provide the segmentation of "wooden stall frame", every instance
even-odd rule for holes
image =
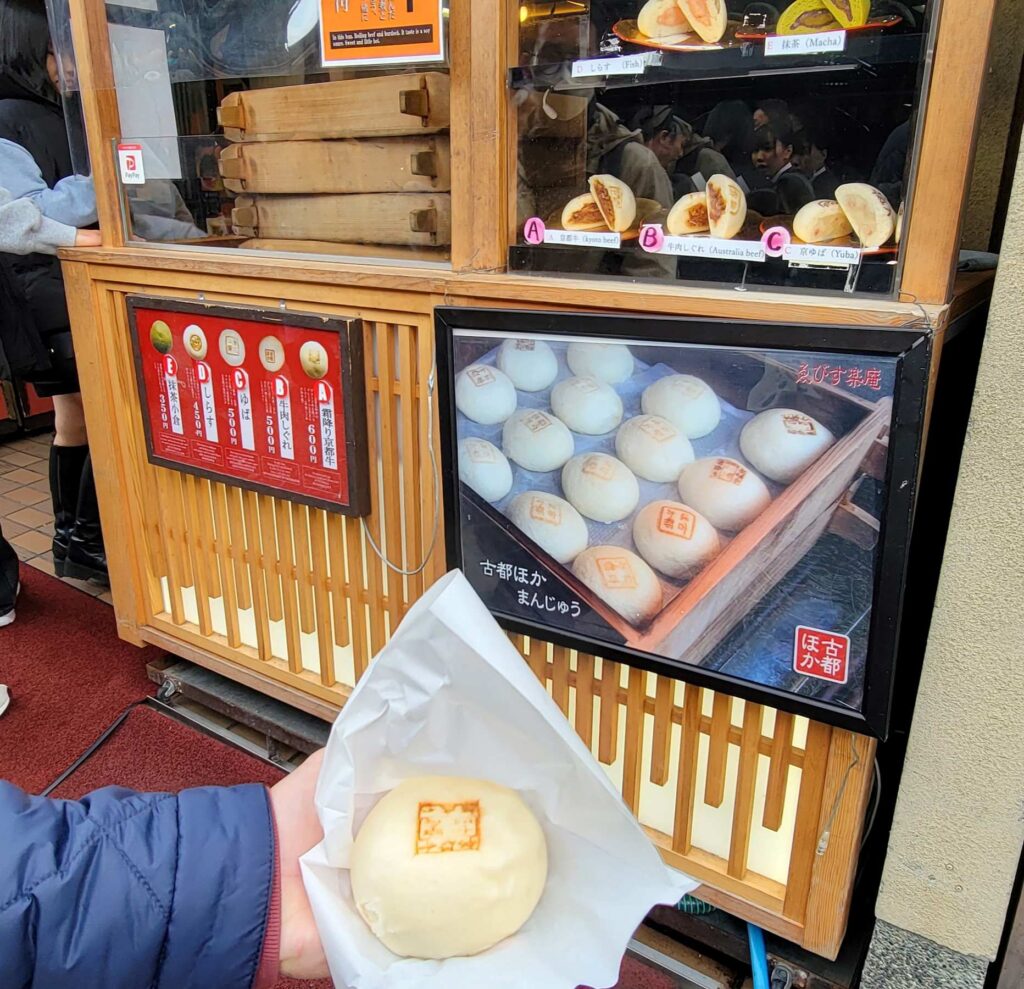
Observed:
[[[418,565],[432,542],[432,462],[425,442],[427,417],[439,422],[432,386],[434,308],[442,305],[651,313],[762,321],[775,311],[794,324],[925,328],[939,340],[953,312],[985,294],[981,280],[955,299],[951,289],[958,233],[945,219],[964,195],[994,0],[944,0],[905,249],[900,297],[861,299],[505,274],[516,176],[514,123],[504,64],[515,49],[518,4],[457,2],[451,12],[452,269],[448,270],[324,259],[246,256],[186,246],[157,248],[125,241],[114,145],[121,136],[103,0],[69,0],[104,248],[65,251],[66,281],[94,457],[119,635],[138,645],[153,643],[322,717],[331,718],[351,692],[339,658],[351,655],[353,679],[360,676],[409,606],[443,570],[443,535],[422,573],[398,577],[371,551],[369,537],[406,568]],[[793,718],[760,708],[689,684],[678,694],[675,683],[519,635],[513,640],[603,764],[620,767],[623,798],[641,812],[648,786],[676,785],[673,828],[650,834],[666,860],[704,882],[697,895],[825,956],[835,957],[842,940],[872,778],[874,741],[810,721],[803,746],[795,745]],[[335,516],[148,465],[136,403],[124,300],[128,294],[166,295],[362,318],[367,352],[367,414],[373,460],[371,514],[365,521]],[[754,823],[778,831],[791,774],[801,774],[786,882],[760,875],[749,867]],[[722,807],[731,764],[737,768],[728,855],[701,849],[692,830],[696,806]],[[768,759],[764,807],[756,808],[754,780]],[[705,778],[698,779],[698,751],[707,751]],[[306,667],[306,651],[317,657],[316,668]]]

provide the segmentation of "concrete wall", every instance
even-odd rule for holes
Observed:
[[[877,912],[882,920],[967,955],[994,958],[1005,921],[1009,895],[1024,841],[1024,440],[1024,156],[1022,152],[1009,213],[994,298],[917,706]]]

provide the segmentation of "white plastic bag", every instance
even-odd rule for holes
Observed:
[[[614,985],[630,937],[653,904],[674,903],[698,884],[666,866],[606,776],[459,571],[446,575],[414,606],[356,688],[333,727],[315,798],[326,838],[302,858],[303,877],[336,985],[357,989],[527,989],[572,989],[581,984],[601,989]],[[520,932],[481,955],[438,962],[399,958],[380,943],[359,916],[352,900],[348,869],[354,834],[379,798],[407,777],[449,775],[487,779],[517,790],[539,818],[548,842],[550,872],[545,892],[534,914]]]

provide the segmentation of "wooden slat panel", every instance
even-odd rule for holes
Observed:
[[[692,830],[697,798],[697,776],[704,689],[692,684],[685,684],[684,711],[680,742],[674,828],[672,843],[673,850],[684,855],[689,854],[692,848]]]
[[[763,709],[761,705],[747,701],[744,708],[742,741],[740,747],[739,761],[729,858],[729,874],[736,878],[745,879],[752,823],[754,796],[759,756],[758,744],[760,739]]]
[[[811,876],[818,838],[818,827],[833,728],[816,722],[809,722],[797,814],[783,913],[785,917],[803,922],[810,888]]]
[[[378,547],[385,548],[382,536],[382,522],[383,502],[379,469],[382,453],[378,422],[382,399],[379,389],[379,376],[370,383],[368,394],[370,405],[367,418],[370,461],[371,514],[363,522]],[[361,535],[360,540],[364,545],[366,564],[366,587],[369,593],[369,606],[368,610],[371,655],[376,655],[386,643],[385,612],[379,601],[373,600],[384,590],[383,564],[369,541]],[[386,326],[367,322],[364,326],[364,351],[367,367],[379,366],[381,350],[387,343]]]
[[[212,486],[209,480],[196,478],[194,487],[198,510],[199,545],[202,551],[202,556],[207,578],[210,598],[220,598],[222,594],[220,572],[215,557],[212,494]]]
[[[281,621],[284,616],[281,579],[279,571],[279,555],[276,529],[274,500],[267,495],[259,495],[258,500],[260,524],[259,560],[265,576],[269,616],[272,621]]]
[[[244,609],[252,609],[253,603],[250,582],[250,576],[245,558],[248,543],[242,518],[242,490],[225,484],[224,489],[226,499],[229,528],[230,550],[235,573],[235,585],[239,606]]]
[[[284,501],[274,501],[279,557],[280,580],[285,627],[287,659],[290,671],[294,673],[302,672],[303,667],[301,650],[300,621],[298,603],[298,590],[296,586],[294,552],[292,541],[289,503]]]
[[[672,730],[672,711],[676,686],[676,681],[664,676],[658,676],[656,686],[653,744],[651,764],[651,782],[657,785],[665,785],[668,781],[671,769],[670,765]]]
[[[313,582],[310,552],[309,521],[310,509],[305,505],[291,504],[291,528],[294,548],[301,631],[309,634],[316,630],[316,621],[313,598]]]
[[[186,515],[190,523],[187,532],[187,541],[189,553],[191,557],[195,596],[198,610],[198,621],[200,634],[208,636],[213,632],[210,610],[210,592],[208,578],[208,552],[201,539],[201,529],[197,521],[200,513],[199,498],[197,492],[198,480],[190,475],[179,475],[178,479],[186,507]]]
[[[364,586],[364,571],[362,551],[364,542],[360,519],[346,518],[344,522],[345,532],[345,542],[348,559],[349,587],[349,598],[351,609],[351,627],[355,673],[357,680],[366,669],[370,658]],[[368,554],[373,552],[367,547]]]
[[[385,536],[382,546],[393,566],[407,570],[402,547],[401,522],[402,518],[398,436],[394,366],[394,353],[399,328],[391,325],[380,325],[378,329],[378,368],[380,423],[379,447],[382,466],[382,493],[383,511],[379,517],[384,528]],[[394,632],[404,613],[404,579],[393,570],[384,569],[390,632]]]
[[[239,625],[238,598],[235,582],[235,571],[229,548],[231,541],[228,520],[227,493],[224,484],[213,484],[211,488],[216,535],[217,559],[219,563],[224,611],[225,611],[226,635],[229,644],[233,649],[241,644]]]
[[[591,749],[593,742],[593,709],[595,660],[593,655],[585,653],[577,653],[577,669],[575,681],[576,698],[575,721],[575,729],[587,747]]]
[[[267,576],[261,561],[261,541],[258,497],[255,492],[245,490],[242,494],[243,504],[243,515],[246,538],[246,552],[257,639],[257,653],[260,660],[266,662],[270,660],[272,651],[269,634],[269,613],[267,595]]]
[[[555,644],[552,648],[552,697],[565,716],[569,716],[569,675],[570,671],[569,648]]]
[[[709,744],[707,776],[704,799],[707,804],[713,807],[720,807],[724,800],[727,762],[731,721],[732,698],[722,693],[715,693],[713,701],[712,723]]]
[[[343,517],[335,514],[328,514],[327,521],[331,584],[331,600],[335,641],[338,646],[345,647],[351,642],[349,626],[347,595],[346,558]]]
[[[182,625],[185,620],[181,588],[184,584],[182,557],[184,551],[182,534],[178,514],[173,510],[179,494],[172,486],[172,475],[167,471],[158,468],[155,472],[156,483],[162,510],[158,513],[165,554],[168,561],[167,583],[172,619],[176,625]]]
[[[527,659],[531,669],[538,678],[543,686],[547,687],[547,661],[548,643],[534,636],[529,636]]]
[[[327,585],[328,581],[328,558],[326,524],[326,513],[320,510],[309,510],[313,567],[314,594],[316,609],[316,629],[318,644],[321,682],[326,686],[332,686],[336,681],[334,666],[334,636],[332,628],[332,609]]]
[[[425,436],[421,436],[420,428],[426,426],[426,421],[420,417],[417,395],[422,386],[417,376],[416,329],[400,326],[399,353],[400,416],[402,428],[401,444],[403,517],[405,524],[406,570],[421,566],[423,554],[423,529],[433,521],[425,516],[435,507],[427,501],[433,499],[433,486],[422,487],[421,482],[421,444],[425,444]],[[415,601],[424,591],[423,577],[422,573],[409,576],[406,581],[410,602]]]
[[[769,830],[778,831],[781,826],[785,807],[785,798],[789,778],[790,758],[794,727],[794,716],[789,713],[776,711],[775,722],[764,811],[762,825]]]
[[[642,770],[644,724],[644,699],[646,695],[646,672],[637,668],[630,668],[628,676],[623,784],[623,799],[634,814],[638,813],[643,775]]]
[[[600,684],[600,706],[598,760],[609,765],[616,761],[618,747],[618,732],[620,703],[619,699],[620,677],[620,665],[602,658]]]

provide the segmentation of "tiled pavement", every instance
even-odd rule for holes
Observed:
[[[0,525],[5,536],[15,548],[22,562],[51,575],[55,574],[52,555],[53,515],[48,479],[49,452],[51,437],[47,434],[0,441]],[[112,600],[106,588],[82,581],[66,579],[66,583],[109,604]]]

